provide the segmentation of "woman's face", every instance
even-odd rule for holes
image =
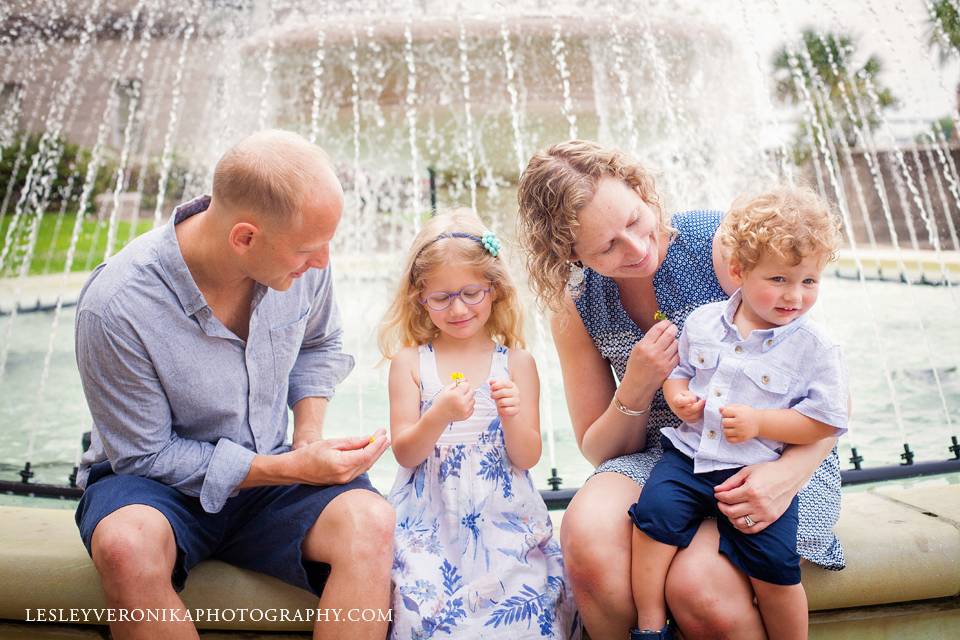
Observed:
[[[605,276],[612,277],[651,277],[659,266],[659,220],[656,210],[646,202],[622,180],[610,177],[604,177],[599,180],[595,196],[578,214],[579,228],[574,246],[575,258],[581,261],[584,265]]]

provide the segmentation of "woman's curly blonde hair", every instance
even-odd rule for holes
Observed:
[[[823,198],[809,188],[781,185],[761,194],[742,196],[736,200],[721,224],[719,238],[727,258],[738,263],[744,271],[751,271],[767,252],[796,266],[807,256],[825,256],[828,262],[836,259],[841,237],[839,221]]]
[[[519,208],[518,223],[518,237],[526,253],[526,263],[531,285],[540,303],[553,311],[560,311],[570,271],[577,230],[579,225],[577,217],[581,209],[593,199],[600,179],[606,176],[622,180],[657,212],[662,229],[672,236],[673,230],[666,221],[652,175],[639,163],[619,150],[606,148],[594,142],[579,140],[570,140],[537,152],[531,159],[520,177],[518,195]]]
[[[445,233],[459,232],[481,237],[488,231],[477,215],[468,209],[458,209],[434,216],[421,229],[410,248],[402,276],[392,301],[380,325],[378,336],[378,346],[385,359],[392,359],[402,348],[428,343],[440,334],[421,302],[426,280],[439,269],[453,265],[470,267],[481,273],[494,289],[495,296],[486,328],[492,339],[509,348],[523,347],[523,316],[517,289],[507,269],[502,250],[496,258],[480,243],[470,238],[452,237],[438,237]]]

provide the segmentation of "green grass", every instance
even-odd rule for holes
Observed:
[[[41,222],[36,245],[29,271],[29,275],[39,275],[47,273],[62,273],[65,267],[67,254],[76,217],[76,213],[65,213],[57,230],[57,212],[45,215]],[[93,268],[103,260],[107,242],[108,224],[106,220],[98,221],[94,218],[90,217],[83,220],[71,271],[82,272]],[[122,220],[117,222],[117,232],[113,252],[119,251],[130,239],[131,221]],[[0,247],[5,240],[8,227],[12,220],[13,215],[6,215],[0,222]],[[136,235],[140,235],[154,226],[152,219],[138,221]],[[6,266],[1,276],[12,276],[18,274],[20,266],[15,262]]]

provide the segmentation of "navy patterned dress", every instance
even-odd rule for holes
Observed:
[[[702,305],[728,298],[716,278],[712,261],[712,239],[723,215],[720,211],[690,211],[673,215],[672,224],[678,232],[653,280],[658,307],[681,331],[689,312]],[[799,522],[797,550],[801,556],[827,569],[840,570],[845,564],[842,547],[833,532],[840,510],[840,467],[835,447],[799,494]],[[575,299],[575,305],[588,332],[601,355],[609,362],[619,382],[623,377],[631,349],[645,334],[628,315],[621,302],[618,285],[611,279],[585,268],[583,282]],[[620,472],[642,486],[662,454],[660,444],[660,428],[679,426],[680,420],[670,410],[663,397],[658,390],[651,407],[647,427],[648,449],[605,461],[594,472]]]

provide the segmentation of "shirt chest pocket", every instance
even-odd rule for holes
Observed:
[[[270,333],[274,361],[275,377],[278,390],[286,382],[299,354],[303,341],[306,327],[309,317],[310,310],[308,308],[300,318],[291,323],[271,328]]]
[[[785,397],[793,383],[794,377],[792,373],[763,362],[748,362],[743,371],[748,381],[746,385],[759,394],[759,397],[780,398]]]
[[[716,369],[719,359],[719,349],[701,346],[695,344],[690,346],[688,354],[688,361],[691,366],[699,370],[709,370]]]

